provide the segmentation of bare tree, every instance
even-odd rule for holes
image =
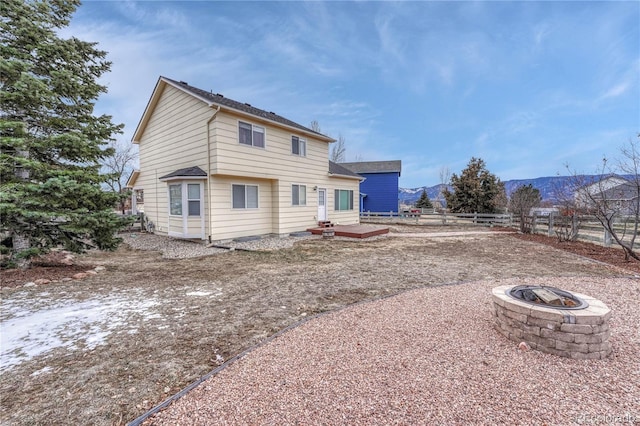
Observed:
[[[313,120],[310,124],[310,129],[318,133],[322,133],[319,123],[317,120]]]
[[[438,196],[438,199],[443,209],[445,205],[445,200],[444,193],[450,183],[451,179],[451,172],[448,166],[442,166],[439,171],[440,184]]]
[[[346,149],[345,144],[345,138],[340,134],[337,140],[332,147],[330,156],[330,160],[337,163],[344,162],[345,160]]]
[[[526,217],[529,216],[531,209],[540,205],[541,199],[540,191],[531,184],[519,186],[512,194],[509,200],[509,207],[512,212],[520,217],[520,231],[523,233],[532,233],[532,228],[528,224]]]
[[[114,149],[114,154],[103,161],[103,170],[109,176],[105,183],[111,191],[120,194],[124,193],[127,180],[134,168],[134,165],[138,157],[138,153],[133,144],[124,142],[112,141],[109,146]],[[119,208],[124,215],[125,213],[125,199],[121,199],[119,203]]]
[[[338,137],[338,139],[332,146],[329,159],[334,162],[338,163],[346,161],[346,155],[345,138],[340,134]],[[314,119],[310,124],[310,129],[318,133],[322,133],[322,131],[318,121]]]
[[[602,163],[598,171],[599,179],[590,184],[584,184],[584,179],[572,173],[576,205],[590,212],[603,227],[609,236],[623,249],[625,260],[634,259],[640,262],[640,254],[633,248],[640,224],[640,133],[637,140],[631,140],[625,145],[620,148],[621,155],[612,167],[607,158],[603,158]]]
[[[582,211],[576,204],[576,200],[574,194],[577,189],[588,184],[586,177],[574,173],[569,179],[558,179],[551,182],[554,205],[560,207],[560,215],[554,218],[554,231],[556,236],[560,242],[571,241],[577,240],[581,223],[581,216],[588,212]]]

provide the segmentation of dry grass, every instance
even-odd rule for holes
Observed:
[[[2,289],[2,298],[46,305],[115,297],[123,298],[133,303],[157,303],[148,309],[153,315],[126,314],[126,321],[111,328],[105,344],[89,349],[85,342],[78,342],[75,350],[60,348],[32,359],[2,373],[0,421],[4,424],[87,424],[106,425],[126,423],[211,370],[223,359],[227,359],[258,343],[277,331],[315,313],[331,310],[360,301],[393,294],[409,289],[436,284],[518,277],[571,276],[613,276],[621,272],[561,251],[496,233],[485,236],[410,239],[393,236],[372,241],[309,240],[298,243],[294,248],[275,252],[234,252],[199,258],[167,260],[152,252],[133,251],[124,247],[113,253],[94,253],[82,259],[86,263],[107,265],[107,272],[80,283],[61,283],[44,287]],[[31,375],[46,367],[52,368],[49,373]]]

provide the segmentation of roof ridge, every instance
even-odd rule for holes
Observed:
[[[272,121],[281,124],[296,128],[300,130],[327,138],[327,136],[277,114],[271,111],[267,111],[253,106],[249,103],[245,103],[231,99],[219,93],[213,93],[213,91],[207,91],[188,84],[187,82],[175,80],[167,77],[161,76],[160,78],[172,83],[197,96],[210,102],[256,116],[256,117]]]

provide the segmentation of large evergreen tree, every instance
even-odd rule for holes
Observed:
[[[445,189],[444,194],[447,204],[448,209],[453,212],[464,213],[496,213],[504,206],[506,198],[504,184],[501,180],[488,171],[486,167],[485,162],[481,159],[473,157],[459,176],[454,173],[451,177],[451,184],[453,188],[453,192]]]
[[[25,267],[29,257],[59,245],[76,253],[94,245],[102,249],[114,249],[120,241],[114,233],[125,224],[113,211],[120,195],[103,191],[101,187],[106,177],[100,174],[100,163],[113,152],[106,146],[123,126],[113,124],[109,115],[93,116],[94,104],[100,94],[106,92],[106,87],[96,82],[110,67],[111,63],[105,60],[106,52],[97,49],[96,44],[75,38],[63,39],[56,32],[69,24],[71,16],[80,3],[76,0],[3,0],[0,4],[0,201],[0,231],[8,246],[13,259]]]

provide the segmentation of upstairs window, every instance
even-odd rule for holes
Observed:
[[[297,206],[302,206],[306,205],[306,185],[301,185],[293,184],[292,187],[292,205]]]
[[[353,190],[343,190],[335,189],[335,195],[334,202],[336,211],[340,211],[353,210]]]
[[[265,146],[265,129],[262,127],[239,121],[239,143],[242,144],[264,148]]]
[[[300,138],[296,136],[292,136],[292,154],[302,156],[306,156],[306,140]]]
[[[258,185],[246,185],[232,184],[232,207],[235,209],[241,209],[258,208]]]

